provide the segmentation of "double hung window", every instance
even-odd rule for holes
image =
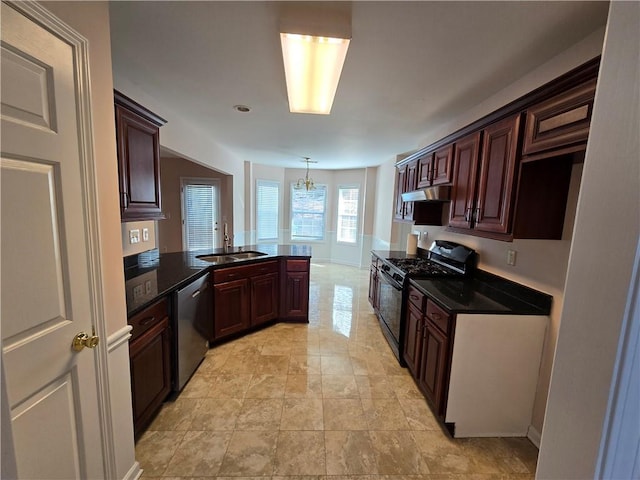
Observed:
[[[291,240],[298,241],[320,241],[324,240],[325,232],[325,221],[327,189],[326,185],[320,185],[316,184],[314,189],[310,190],[302,189],[296,189],[292,183],[291,190]]]
[[[357,243],[358,226],[358,211],[359,191],[359,187],[339,187],[338,192],[337,232],[337,242],[353,244]]]

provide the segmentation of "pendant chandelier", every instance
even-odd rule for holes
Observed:
[[[313,180],[309,176],[309,163],[317,163],[316,161],[312,161],[307,157],[302,157],[305,159],[302,161],[306,162],[306,173],[304,178],[299,178],[297,182],[294,186],[294,189],[299,190],[306,189],[306,191],[315,190],[315,185]]]

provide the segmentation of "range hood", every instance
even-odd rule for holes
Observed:
[[[450,201],[450,194],[451,186],[435,186],[400,194],[404,202],[417,201],[422,201],[443,202]]]

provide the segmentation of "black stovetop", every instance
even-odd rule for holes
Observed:
[[[426,258],[417,257],[415,258],[387,258],[386,261],[390,263],[403,273],[402,274],[414,277],[433,276],[458,276],[462,274]]]

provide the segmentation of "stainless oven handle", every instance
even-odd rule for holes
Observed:
[[[402,290],[402,285],[400,284],[392,277],[387,273],[385,271],[381,270],[380,272],[388,284],[390,284],[394,289],[398,290]]]

